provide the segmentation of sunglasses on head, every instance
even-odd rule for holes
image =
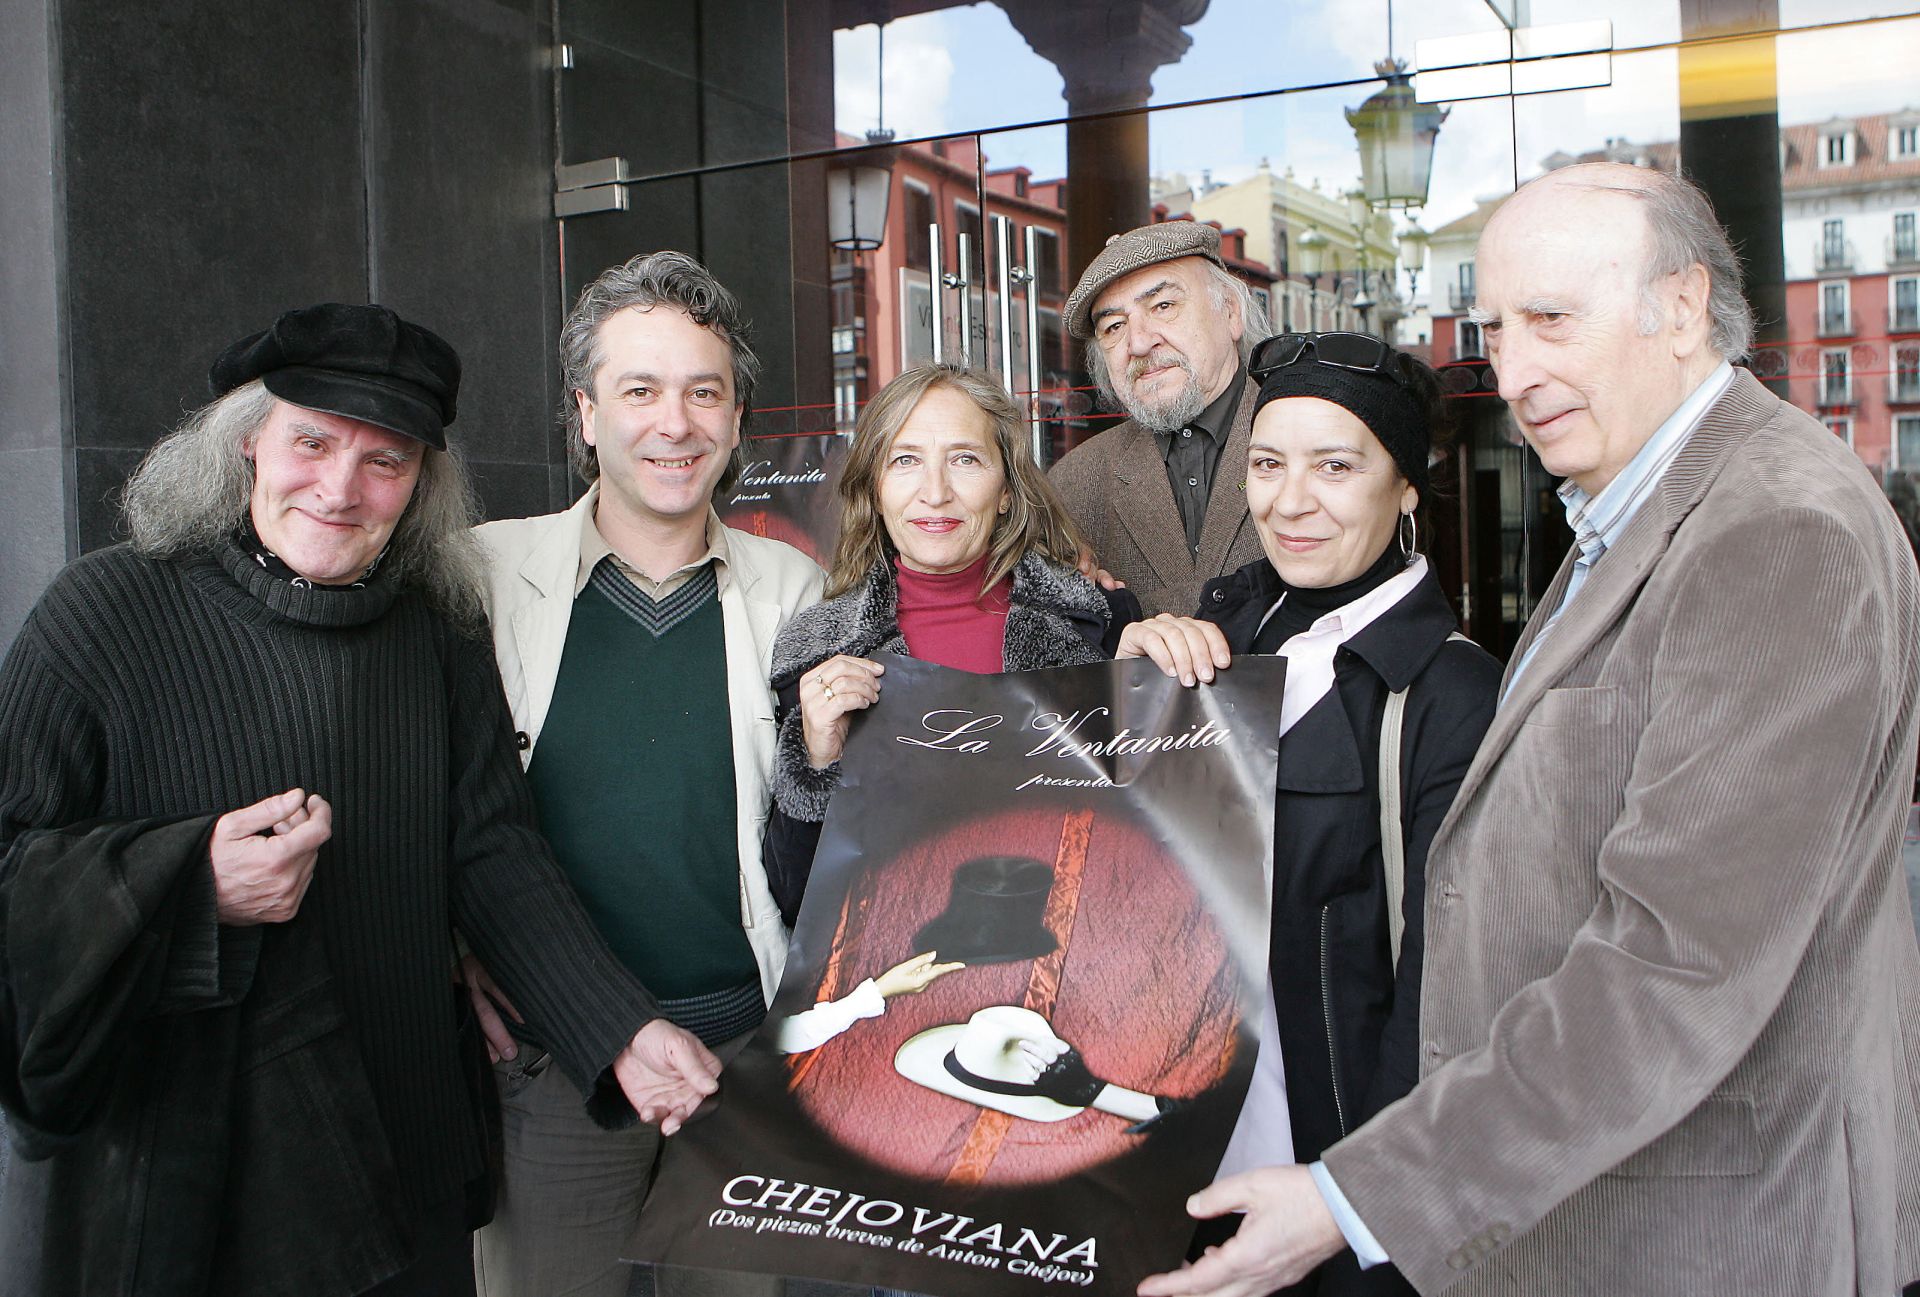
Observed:
[[[1381,339],[1367,334],[1340,331],[1317,333],[1283,333],[1267,339],[1256,346],[1249,360],[1248,374],[1255,382],[1262,382],[1273,373],[1294,364],[1310,351],[1315,362],[1335,368],[1364,373],[1380,373],[1405,387],[1408,381],[1401,354]]]

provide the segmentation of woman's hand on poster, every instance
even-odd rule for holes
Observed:
[[[890,968],[874,979],[876,988],[885,1000],[901,995],[921,993],[940,978],[966,967],[963,962],[934,963],[938,952],[928,951],[917,955]]]
[[[1192,686],[1197,682],[1211,683],[1217,671],[1230,667],[1232,653],[1219,626],[1195,618],[1163,613],[1128,626],[1123,630],[1116,654],[1118,658],[1148,657],[1168,676],[1177,677],[1183,685]]]
[[[823,769],[840,760],[852,712],[868,708],[877,701],[884,667],[877,662],[849,655],[836,655],[800,677],[799,698],[809,763],[814,769]]]
[[[1307,1167],[1300,1165],[1266,1167],[1224,1178],[1189,1198],[1187,1208],[1194,1218],[1207,1219],[1238,1211],[1246,1214],[1234,1236],[1172,1272],[1150,1276],[1138,1285],[1139,1297],[1259,1297],[1298,1281],[1347,1244]]]

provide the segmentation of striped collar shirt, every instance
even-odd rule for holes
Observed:
[[[1506,690],[1509,694],[1598,563],[1651,495],[1705,413],[1733,381],[1732,366],[1723,360],[1662,424],[1610,484],[1591,496],[1569,477],[1558,489],[1578,552],[1564,597],[1509,679]]]
[[[609,545],[596,523],[594,510],[587,510],[582,527],[580,557],[575,576],[574,595],[577,599],[589,583],[597,566],[606,560],[639,591],[655,601],[663,599],[690,580],[709,563],[714,563],[718,591],[724,595],[730,583],[728,530],[711,507],[707,515],[705,535],[706,550],[699,558],[656,581],[629,563]]]

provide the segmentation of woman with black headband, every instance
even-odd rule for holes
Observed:
[[[1267,557],[1206,586],[1196,618],[1163,615],[1126,629],[1118,656],[1145,656],[1188,683],[1209,681],[1238,653],[1277,653],[1289,658],[1282,711],[1271,884],[1270,997],[1254,1079],[1220,1174],[1253,1173],[1234,1181],[1236,1207],[1260,1211],[1260,1167],[1316,1161],[1324,1149],[1411,1089],[1417,1078],[1425,855],[1494,711],[1500,665],[1458,635],[1454,615],[1417,543],[1416,509],[1428,488],[1427,464],[1438,407],[1438,384],[1428,367],[1367,334],[1280,334],[1254,350],[1248,374],[1260,383],[1245,473],[1246,503]],[[1363,1270],[1348,1250],[1287,1291],[1317,1295],[1413,1293],[1390,1264]],[[1229,1216],[1202,1224],[1197,1246],[1248,1247]]]

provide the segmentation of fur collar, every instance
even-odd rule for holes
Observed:
[[[1078,571],[1029,552],[1014,567],[1004,653],[1005,670],[1027,670],[1105,660],[1100,646],[1113,616],[1107,596]],[[800,612],[785,625],[774,646],[771,681],[776,690],[786,689],[810,668],[839,653],[867,657],[882,651],[908,653],[897,624],[897,582],[891,562],[875,564],[860,587]]]

